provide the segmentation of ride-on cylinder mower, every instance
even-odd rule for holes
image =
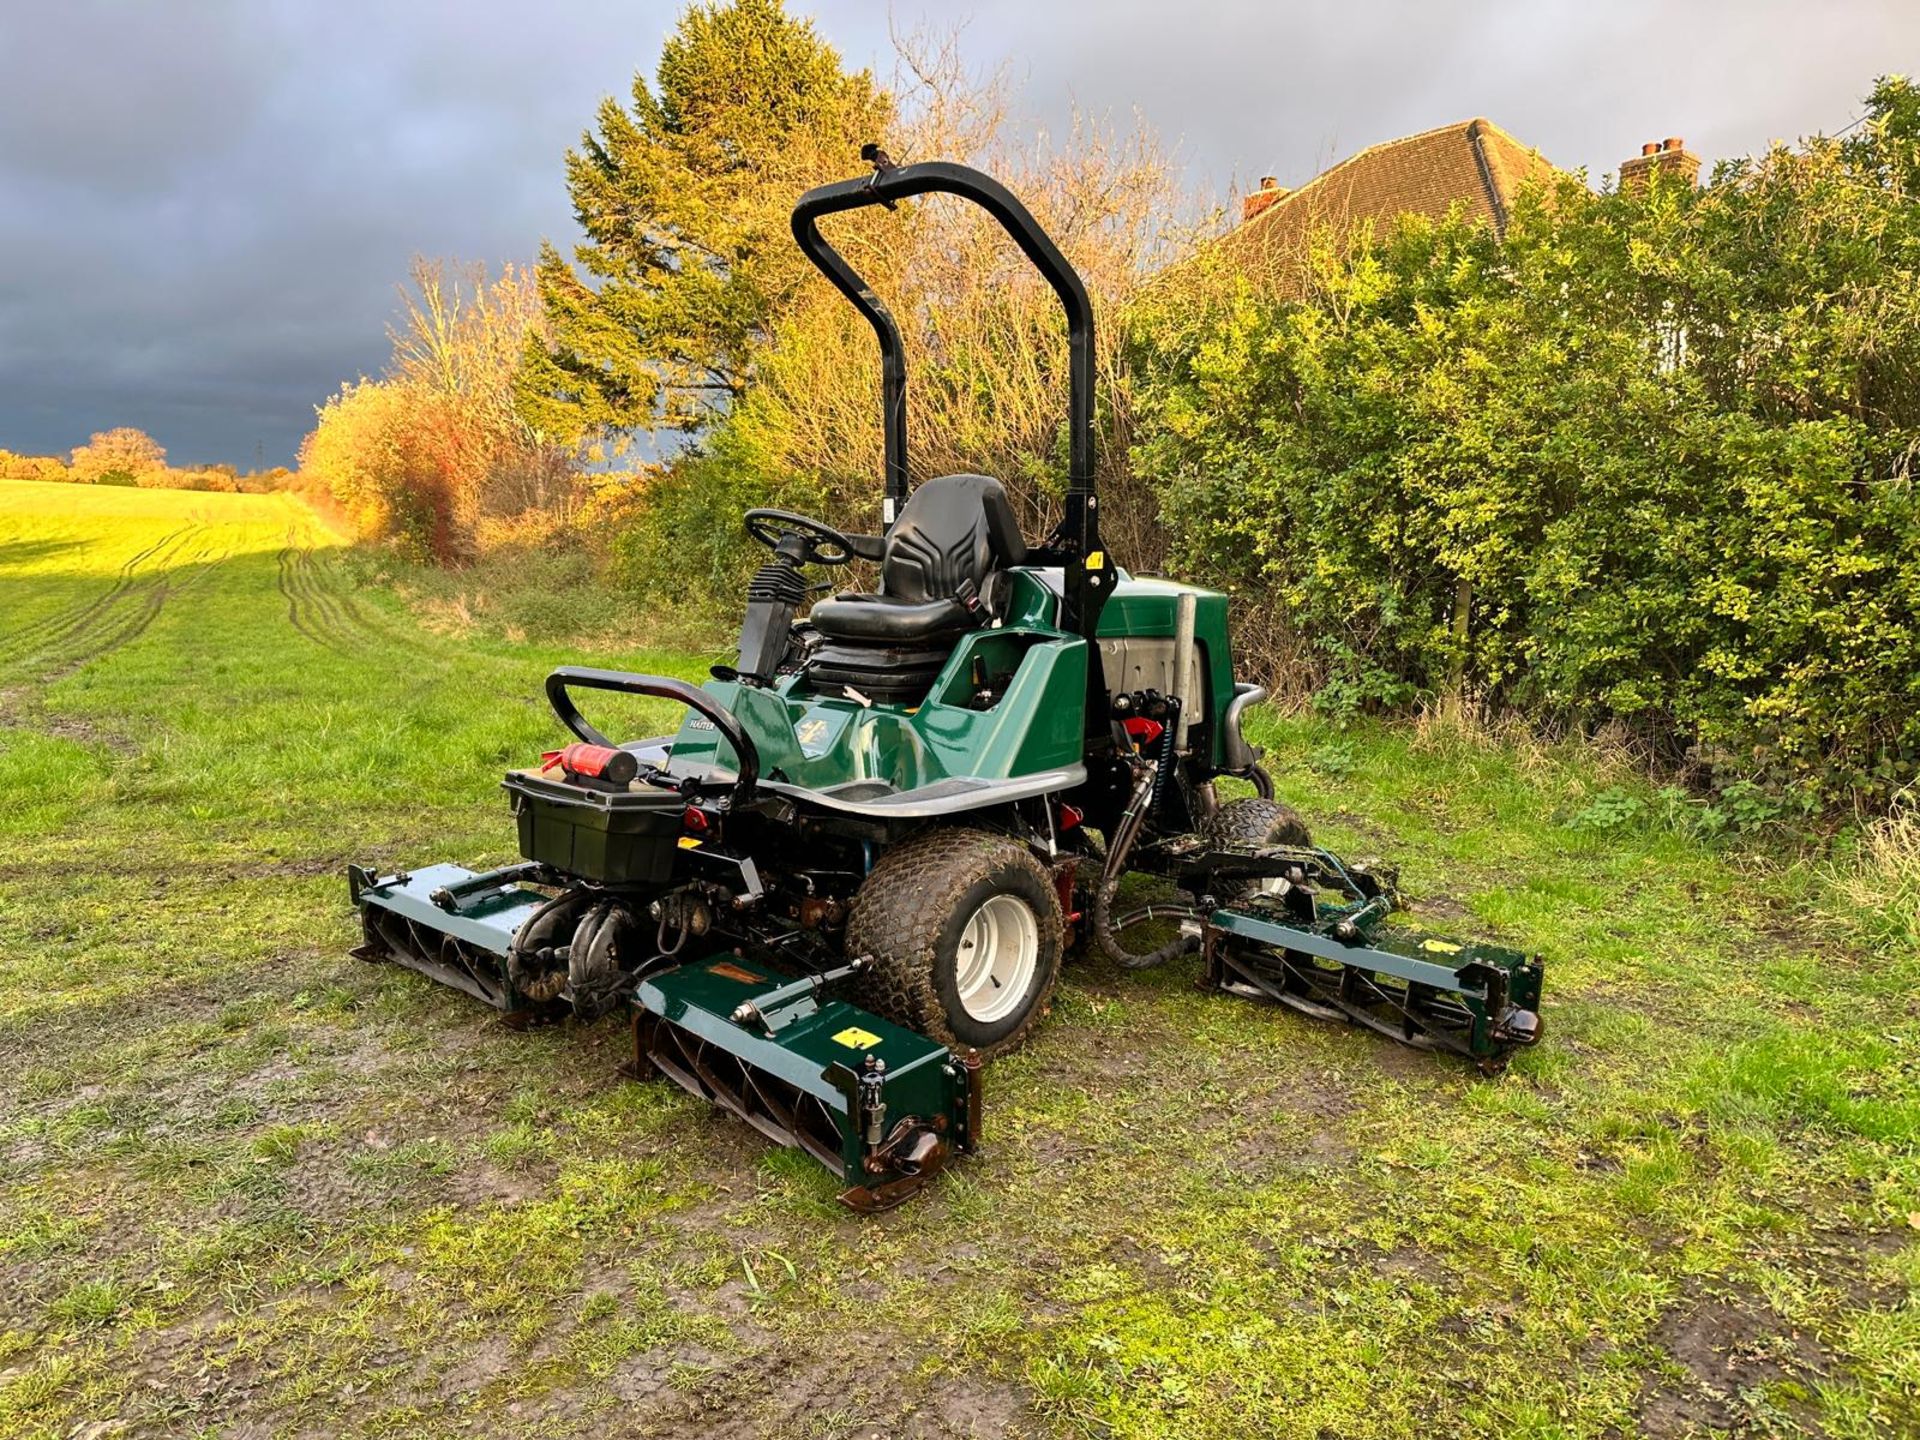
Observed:
[[[1315,847],[1300,816],[1278,801],[1241,724],[1265,691],[1234,679],[1225,595],[1120,570],[1100,539],[1093,459],[1093,315],[1081,280],[1019,200],[984,173],[947,162],[898,167],[868,146],[874,173],[807,192],[792,216],[796,242],[875,330],[882,354],[885,477],[878,534],[852,534],[783,510],[750,509],[745,529],[771,553],[749,583],[738,660],[698,686],[667,677],[567,666],[548,676],[545,693],[572,742],[505,776],[523,861],[485,874],[446,864],[390,875],[349,869],[365,939],[356,955],[407,965],[496,1007],[516,1022],[632,1010],[635,1075],[659,1074],[839,1172],[856,1209],[895,1204],[980,1140],[980,1063],[1021,1044],[1047,1009],[1065,953],[1088,942],[1129,969],[1203,954],[1203,984],[1465,1055],[1490,1072],[1540,1036],[1538,957],[1395,929],[1392,873]],[[1069,485],[1053,533],[1030,547],[998,479],[956,474],[908,486],[904,351],[892,316],[817,229],[820,217],[940,191],[978,203],[1000,223],[1061,299],[1069,329]],[[687,711],[675,733],[615,744],[580,712],[583,690],[658,697]],[[822,599],[801,619],[809,568],[858,562],[877,566],[878,586]],[[1255,793],[1223,801],[1215,782],[1231,776]]]

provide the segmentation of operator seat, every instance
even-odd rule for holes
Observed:
[[[1025,559],[1025,545],[1011,504],[1000,481],[983,475],[952,475],[926,481],[914,491],[881,544],[881,588],[873,594],[842,594],[815,604],[809,618],[824,640],[807,665],[808,682],[817,690],[837,692],[849,687],[874,700],[910,703],[922,699],[961,635],[987,622],[994,574]]]

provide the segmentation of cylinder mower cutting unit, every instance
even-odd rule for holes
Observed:
[[[1224,595],[1120,570],[1100,540],[1093,454],[1093,315],[1081,280],[1018,199],[984,173],[946,162],[897,167],[869,146],[874,173],[807,192],[792,215],[798,245],[871,324],[882,350],[885,481],[880,534],[851,536],[807,516],[755,508],[744,524],[771,553],[749,585],[738,660],[698,687],[672,678],[568,666],[547,677],[547,699],[574,742],[505,777],[523,861],[485,874],[446,864],[386,876],[353,866],[348,877],[366,939],[356,955],[407,965],[500,1009],[517,1022],[631,1011],[635,1074],[663,1076],[837,1171],[856,1209],[893,1205],[981,1139],[981,1063],[1020,1044],[1045,1012],[1066,953],[1087,942],[1130,969],[1200,954],[1206,986],[1368,1026],[1407,1043],[1458,1052],[1490,1072],[1539,1036],[1540,961],[1491,945],[1412,934],[1392,926],[1393,874],[1316,848],[1299,816],[1276,800],[1242,720],[1265,692],[1234,679]],[[999,480],[959,474],[908,487],[904,353],[894,320],[816,227],[823,216],[936,192],[971,199],[997,219],[1058,295],[1068,320],[1070,481],[1060,522],[1042,544],[1028,546]],[[660,698],[686,709],[677,733],[616,744],[584,718],[575,697],[589,690]],[[878,588],[821,599],[802,620],[807,568],[858,561],[878,567]],[[1255,794],[1222,802],[1215,781],[1248,781]]]

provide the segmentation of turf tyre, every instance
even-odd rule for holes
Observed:
[[[1224,804],[1206,824],[1203,832],[1207,839],[1218,844],[1254,846],[1309,846],[1313,843],[1309,828],[1297,811],[1279,801],[1258,797],[1243,797]],[[1221,882],[1216,889],[1216,898],[1229,901],[1245,897],[1259,888],[1256,884]]]
[[[1013,1050],[1025,1040],[1048,1010],[1064,951],[1064,917],[1048,872],[1023,844],[1007,837],[974,829],[948,828],[921,835],[882,854],[855,896],[846,934],[847,954],[873,956],[872,968],[855,983],[853,999],[876,1013],[952,1047],[977,1049],[985,1059]],[[961,947],[977,914],[996,897],[1012,897],[1030,909],[1038,947],[1021,995],[990,1022],[976,1019],[960,1001]]]
[[[1258,797],[1245,797],[1226,802],[1205,825],[1207,838],[1223,843],[1256,846],[1276,845],[1307,846],[1313,843],[1308,825],[1296,810],[1280,802]]]

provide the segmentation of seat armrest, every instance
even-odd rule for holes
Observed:
[[[855,558],[874,563],[881,563],[884,558],[885,537],[876,535],[846,534],[845,538],[849,541],[850,549]]]

